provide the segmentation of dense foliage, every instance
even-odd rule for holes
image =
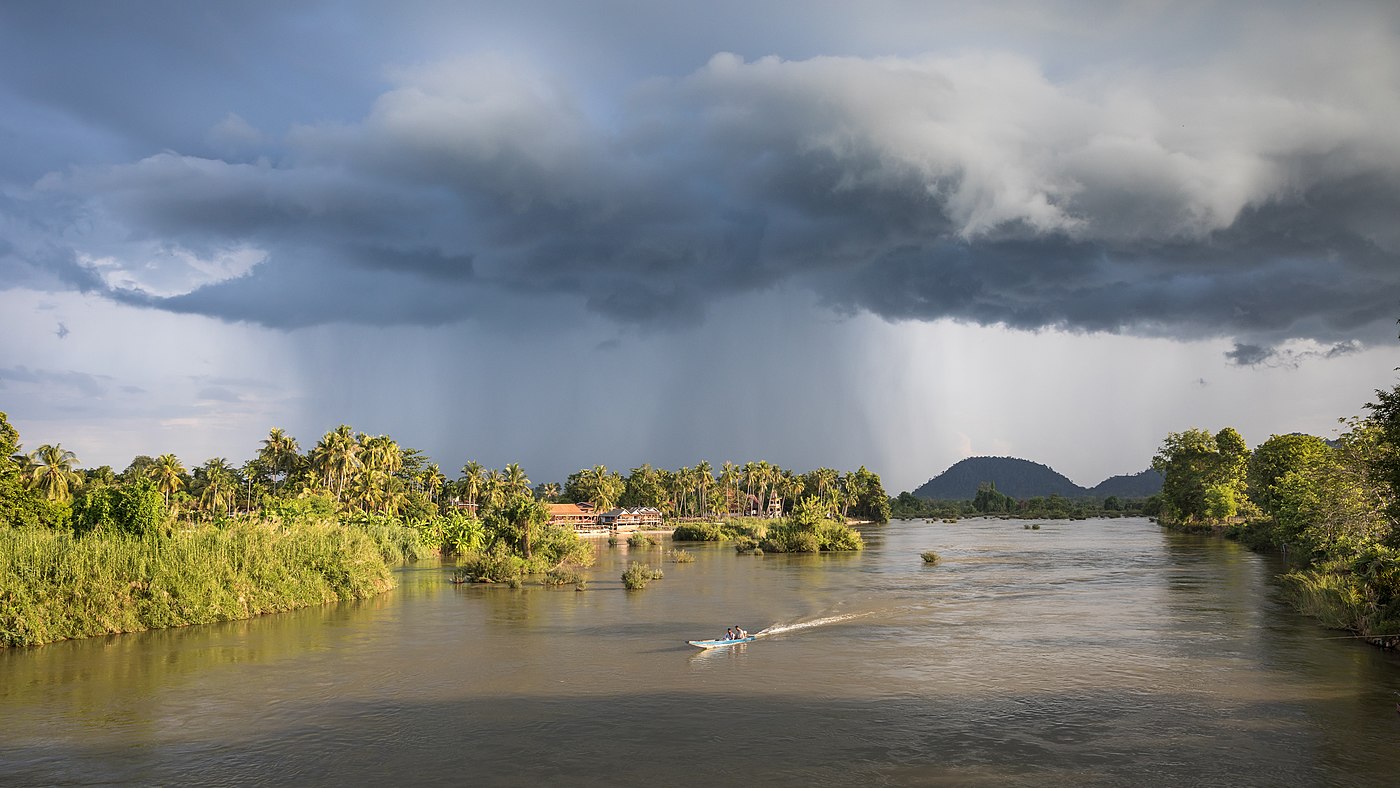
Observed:
[[[1333,626],[1349,629],[1391,646],[1400,645],[1400,509],[1396,504],[1400,482],[1400,385],[1387,391],[1377,391],[1377,400],[1366,406],[1371,415],[1343,420],[1343,432],[1332,442],[1308,435],[1274,435],[1250,452],[1234,430],[1227,428],[1214,435],[1199,429],[1169,434],[1153,464],[1165,473],[1161,515],[1165,523],[1179,526],[1232,524],[1231,534],[1255,547],[1283,550],[1296,567],[1283,578],[1296,606]]]

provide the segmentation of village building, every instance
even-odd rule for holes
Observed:
[[[653,507],[623,508],[619,507],[610,510],[598,516],[599,525],[613,532],[625,532],[646,529],[657,529],[663,526],[661,511]]]
[[[556,503],[548,504],[550,511],[549,525],[567,525],[572,527],[577,531],[590,531],[609,530],[606,526],[600,524],[599,517],[591,503],[584,502],[580,503]]]

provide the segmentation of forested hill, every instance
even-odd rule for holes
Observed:
[[[1161,475],[1150,469],[1134,475],[1114,476],[1091,489],[1082,487],[1045,465],[1018,458],[1004,457],[974,457],[960,461],[912,492],[917,497],[934,500],[970,500],[975,498],[979,483],[991,481],[999,492],[1017,499],[1056,495],[1067,497],[1100,497],[1141,498],[1157,493],[1161,487]]]
[[[1115,496],[1121,499],[1134,498],[1145,498],[1160,492],[1163,484],[1163,476],[1157,471],[1150,468],[1136,474],[1112,476],[1087,492],[1090,496],[1103,498]]]

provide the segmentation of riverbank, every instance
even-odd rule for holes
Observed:
[[[243,619],[332,602],[369,597],[393,588],[385,546],[361,529],[332,522],[297,522],[284,525],[246,521],[222,526],[204,525],[167,534],[132,535],[98,532],[77,536],[68,532],[31,529],[0,529],[0,647],[31,646],[78,638]]]

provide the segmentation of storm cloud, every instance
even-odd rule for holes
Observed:
[[[807,289],[837,314],[866,311],[885,318],[1180,338],[1230,337],[1239,342],[1227,357],[1242,366],[1277,360],[1281,342],[1306,339],[1333,350],[1390,338],[1400,297],[1400,14],[1388,4],[1356,5],[1326,16],[1301,8],[1242,13],[1208,5],[1177,36],[1191,47],[1129,64],[1109,53],[1075,58],[1077,27],[1045,47],[1021,47],[1013,34],[958,47],[913,47],[890,20],[865,26],[861,45],[822,52],[823,36],[787,49],[796,55],[732,54],[720,43],[689,64],[653,55],[588,88],[571,77],[571,50],[550,58],[502,44],[412,60],[371,47],[378,84],[353,68],[343,81],[300,65],[275,5],[253,15],[274,32],[259,35],[245,19],[222,23],[273,48],[266,63],[189,52],[192,72],[163,74],[123,37],[137,22],[120,21],[106,47],[121,48],[130,69],[98,79],[109,91],[85,88],[60,63],[48,86],[29,71],[7,78],[13,119],[67,113],[106,124],[111,143],[7,185],[0,266],[8,281],[100,292],[118,302],[287,329],[319,324],[424,325],[500,318],[502,299],[562,298],[626,326],[680,327],[698,324],[715,301],[781,286]],[[270,76],[280,64],[315,99],[302,115],[286,101],[259,118],[249,86],[195,99],[210,120],[149,125],[136,110],[165,85],[179,96],[224,67]],[[1126,46],[1155,20],[1116,18]],[[1085,6],[1068,4],[1057,22],[1071,26]],[[13,20],[21,30],[55,26],[42,18]],[[61,83],[75,90],[60,102],[49,93]],[[1211,27],[1215,10],[1233,24]]]

